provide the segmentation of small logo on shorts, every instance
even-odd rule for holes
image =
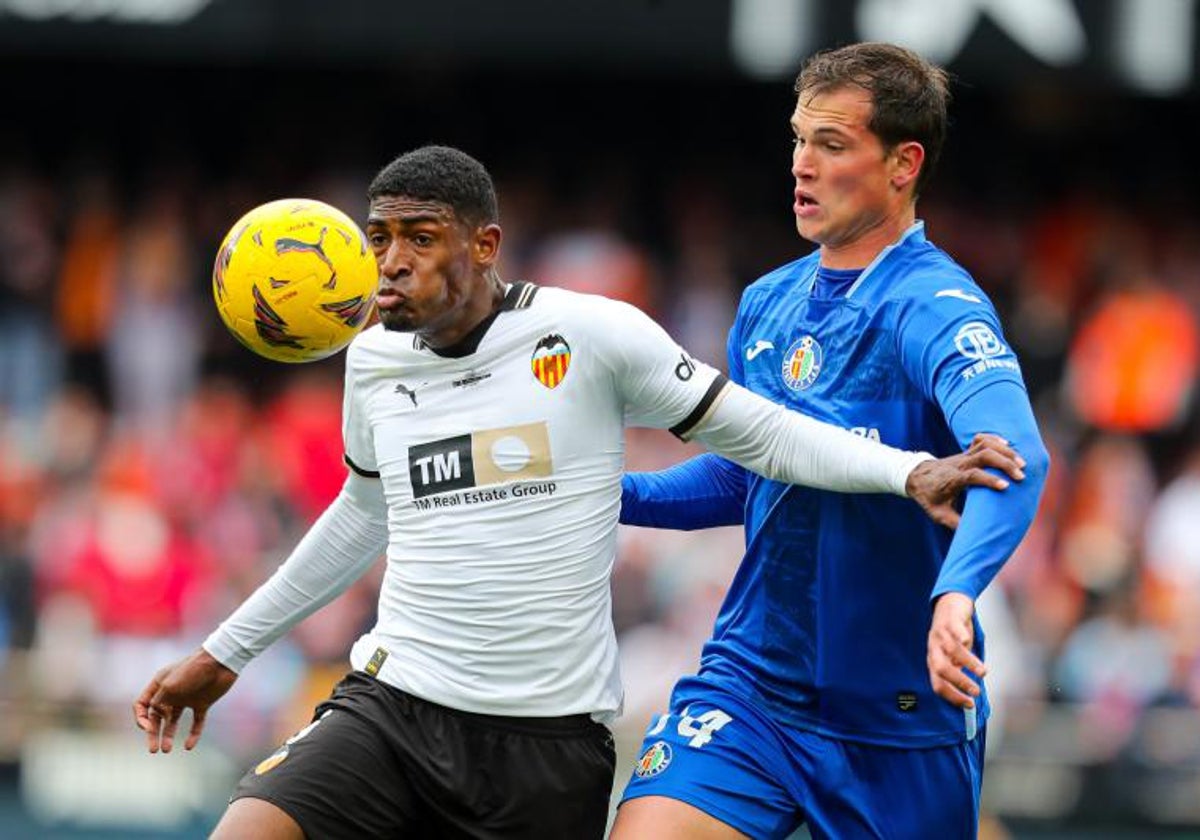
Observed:
[[[381,647],[378,647],[367,664],[364,669],[366,673],[372,676],[377,676],[389,654],[387,650]]]
[[[910,712],[916,710],[918,703],[918,698],[916,692],[903,691],[897,693],[897,706],[900,711],[905,712]]]
[[[663,741],[657,741],[643,753],[638,762],[634,772],[639,778],[650,777],[658,775],[665,771],[670,765],[672,758],[672,751],[670,745]]]
[[[270,756],[262,761],[256,766],[254,771],[255,775],[263,775],[276,767],[280,764],[288,757],[289,751],[288,746],[284,745]]]

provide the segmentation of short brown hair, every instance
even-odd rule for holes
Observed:
[[[936,166],[946,136],[949,95],[949,77],[945,70],[929,62],[913,51],[888,43],[865,42],[819,52],[807,59],[796,80],[794,90],[797,95],[822,93],[845,86],[858,86],[871,96],[873,107],[868,127],[889,151],[902,141],[917,141],[925,149],[925,159],[915,186],[915,194],[919,194]]]

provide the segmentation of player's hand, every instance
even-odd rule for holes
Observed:
[[[981,678],[986,674],[986,664],[972,653],[974,600],[963,593],[947,592],[936,600],[927,645],[927,661],[932,689],[937,695],[960,708],[974,708],[974,698],[981,694],[978,684],[965,672],[964,668]]]
[[[183,747],[190,751],[200,739],[209,707],[230,689],[238,675],[201,649],[182,660],[159,670],[132,705],[136,725],[147,734],[149,753],[170,752],[183,711],[189,707],[192,711],[192,725]]]
[[[980,486],[1002,491],[1009,486],[1009,481],[985,469],[992,468],[1002,471],[1015,481],[1023,480],[1025,461],[1005,440],[993,434],[976,434],[967,452],[939,459],[927,460],[917,465],[908,476],[906,487],[907,495],[917,502],[935,522],[953,529],[959,525],[960,515],[954,505],[961,493],[971,486]]]

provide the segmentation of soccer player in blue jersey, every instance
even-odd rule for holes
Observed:
[[[973,602],[1017,546],[1033,518],[1049,464],[1016,360],[989,299],[965,270],[928,240],[915,203],[937,160],[947,127],[947,75],[908,49],[867,42],[815,54],[795,81],[794,211],[798,233],[819,249],[762,277],[745,291],[727,344],[731,378],[777,403],[901,448],[952,454],[984,431],[1006,438],[1025,459],[1026,478],[1003,493],[981,488],[968,491],[956,532],[935,524],[905,500],[875,495],[840,495],[764,479],[710,454],[657,474],[629,474],[623,487],[623,523],[689,529],[744,522],[747,549],[701,657],[699,673],[678,680],[667,712],[652,721],[614,826],[613,838],[783,838],[805,823],[815,838],[972,838],[976,836],[987,714],[983,636]]]

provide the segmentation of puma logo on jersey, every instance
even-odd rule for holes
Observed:
[[[745,357],[747,361],[751,361],[767,349],[774,349],[774,345],[771,341],[763,340],[757,340],[753,346],[746,349]]]
[[[409,388],[403,383],[397,383],[393,393],[402,394],[410,398],[414,407],[417,407],[417,400],[415,390]]]
[[[958,289],[946,289],[938,291],[935,295],[935,298],[953,297],[971,303],[982,303],[982,300],[978,297],[962,290]]]

